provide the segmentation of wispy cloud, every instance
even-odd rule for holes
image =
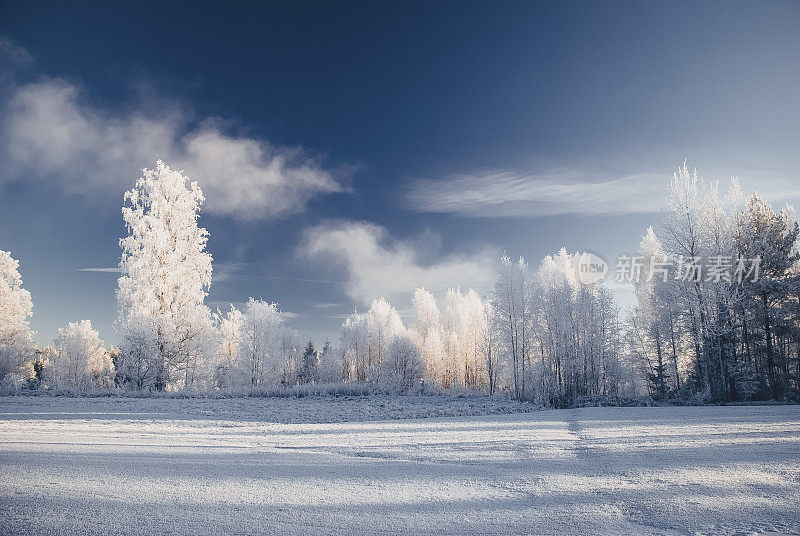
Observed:
[[[660,212],[671,176],[671,170],[630,174],[599,174],[595,172],[561,169],[539,174],[529,174],[507,171],[457,175],[436,180],[426,179],[412,181],[407,185],[402,199],[405,208],[421,212],[452,213],[462,216],[486,218],[499,217],[529,217],[563,215],[599,215],[653,213]],[[791,202],[800,197],[800,186],[795,175],[778,175],[761,172],[744,180],[745,192],[757,191],[770,199],[782,202]],[[714,176],[706,174],[707,179]]]
[[[2,77],[4,102],[0,107],[0,119],[4,125],[0,137],[0,153],[4,161],[4,171],[0,172],[0,187],[7,182],[29,180],[57,182],[68,191],[97,196],[119,195],[139,178],[142,167],[153,167],[157,158],[166,161],[174,168],[182,169],[201,186],[207,199],[206,211],[243,220],[261,220],[277,218],[303,211],[313,196],[347,191],[341,181],[352,169],[326,167],[323,158],[298,147],[276,145],[262,139],[236,133],[236,126],[211,117],[198,121],[188,105],[166,101],[133,103],[124,111],[91,105],[90,96],[79,85],[62,79],[43,76],[31,83],[22,84]],[[12,66],[21,62],[26,53],[6,40],[0,42],[0,54],[11,58],[7,63]]]
[[[24,65],[32,63],[33,59],[26,49],[15,44],[9,39],[3,36],[0,36],[0,62],[6,63],[12,65]]]
[[[124,270],[118,267],[91,267],[87,268],[78,268],[77,271],[90,272],[114,273],[124,273]]]
[[[481,291],[488,291],[493,279],[496,252],[484,249],[467,254],[441,256],[431,262],[422,262],[420,253],[413,243],[392,238],[382,226],[366,222],[346,220],[324,223],[305,230],[298,252],[304,258],[326,259],[326,264],[341,267],[347,278],[343,288],[347,295],[361,305],[367,305],[372,299],[382,296],[392,299],[404,297],[417,286],[426,286],[434,292],[442,292],[451,286],[471,287]]]
[[[343,304],[337,303],[324,302],[320,303],[316,303],[311,306],[314,308],[320,310],[326,310],[335,309],[343,306]]]
[[[266,277],[271,279],[275,279],[293,281],[312,283],[321,284],[344,284],[348,282],[343,280],[324,279],[304,278],[288,276],[281,276],[271,275]]]
[[[213,283],[219,283],[236,279],[245,278],[245,271],[249,268],[249,263],[215,263],[213,267]]]
[[[405,208],[425,212],[452,213],[466,216],[483,217],[527,216],[546,216],[564,214],[580,214],[584,215],[659,212],[661,191],[665,190],[667,177],[655,174],[642,174],[605,178],[591,177],[572,170],[542,174],[525,174],[504,171],[479,174],[453,176],[438,180],[417,180],[412,182],[404,196]]]

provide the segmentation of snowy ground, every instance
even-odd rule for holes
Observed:
[[[0,532],[35,534],[258,534],[489,534],[742,534],[765,533],[800,534],[800,406],[643,408],[595,408],[502,414],[515,408],[483,399],[428,400],[379,398],[346,400],[287,399],[153,400],[34,398],[0,398]],[[464,413],[474,416],[366,421],[370,418]]]

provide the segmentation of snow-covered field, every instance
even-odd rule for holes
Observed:
[[[82,399],[21,397],[0,399],[0,532],[33,534],[409,534],[707,534],[800,533],[800,406],[639,408],[596,408],[508,413],[531,408],[487,399],[387,398],[348,399]],[[399,420],[368,419],[432,416]]]

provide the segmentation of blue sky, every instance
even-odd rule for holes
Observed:
[[[253,296],[279,302],[293,325],[316,340],[335,335],[345,314],[384,294],[402,310],[409,308],[406,291],[421,283],[441,293],[449,284],[490,290],[494,260],[501,251],[524,256],[533,264],[561,247],[595,251],[609,258],[635,249],[646,227],[657,222],[661,198],[673,170],[685,159],[707,178],[741,177],[745,191],[758,190],[776,205],[800,200],[800,4],[793,2],[686,2],[584,3],[490,2],[265,4],[255,9],[220,3],[19,3],[0,6],[0,247],[20,260],[24,284],[33,293],[38,343],[50,343],[59,325],[89,317],[107,342],[116,342],[113,270],[118,261],[122,194],[159,157],[198,180],[208,199],[200,222],[211,232],[209,248],[215,258],[215,280],[208,300],[213,308]]]

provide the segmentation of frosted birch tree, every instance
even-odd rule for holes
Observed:
[[[344,320],[341,330],[340,341],[342,356],[342,378],[346,381],[365,381],[367,377],[367,365],[369,357],[369,323],[367,315],[355,311]]]
[[[161,367],[149,385],[155,389],[193,387],[203,359],[210,350],[212,327],[211,313],[203,303],[211,283],[212,257],[205,249],[208,238],[207,230],[198,226],[199,211],[204,199],[200,187],[181,172],[173,170],[159,160],[155,169],[144,169],[134,188],[125,194],[126,205],[122,208],[123,218],[129,235],[120,240],[122,251],[120,266],[123,274],[118,281],[117,295],[120,327],[124,339],[122,360],[143,359],[156,361]],[[154,348],[131,348],[141,332],[148,330],[155,334]],[[125,363],[126,368],[138,368],[135,364]],[[145,355],[154,349],[156,356]]]
[[[396,309],[385,299],[385,298],[381,298],[373,301],[367,314],[368,322],[368,345],[367,368],[367,377],[370,381],[379,382],[381,361],[383,360],[389,344],[395,336],[406,334],[406,329]]]
[[[212,376],[214,386],[218,388],[226,388],[232,386],[234,379],[233,367],[238,355],[241,341],[241,328],[243,321],[243,313],[231,303],[229,311],[225,314],[218,310],[214,317],[219,335],[216,359],[213,369]]]
[[[408,334],[396,309],[384,297],[372,301],[369,311],[365,314],[360,314],[356,311],[347,317],[341,328],[341,344],[343,360],[343,377],[349,381],[369,381],[380,385],[381,362],[386,353],[389,344],[395,336]]]
[[[433,294],[424,288],[419,287],[412,293],[412,310],[411,335],[414,339],[420,351],[423,360],[426,365],[427,375],[441,385],[444,381],[445,369],[445,355],[442,334],[443,329],[442,316]]]
[[[400,334],[394,336],[389,343],[381,363],[381,385],[395,392],[411,392],[418,389],[425,374],[425,365],[418,347],[409,334]]]
[[[530,320],[529,311],[529,305],[525,302],[528,295],[528,269],[525,260],[521,257],[516,263],[507,255],[503,255],[500,260],[499,271],[495,287],[494,309],[496,316],[496,324],[499,328],[499,340],[500,346],[507,356],[507,360],[510,371],[513,394],[514,398],[522,398],[524,394],[524,382],[526,354],[528,347],[527,335],[531,328],[526,324]]]
[[[238,346],[234,363],[232,367],[233,371],[234,383],[241,386],[252,387],[270,384],[277,385],[281,379],[281,370],[284,365],[283,360],[282,338],[284,334],[283,320],[277,304],[251,298],[245,306],[238,324]]]

